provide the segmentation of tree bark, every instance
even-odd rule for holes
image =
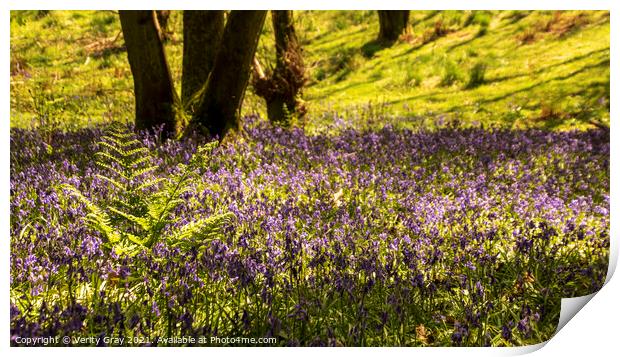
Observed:
[[[171,12],[170,10],[156,10],[157,18],[161,34],[161,37],[163,41],[167,41],[169,38],[168,24]]]
[[[266,100],[268,116],[271,122],[287,125],[291,123],[287,121],[290,115],[301,117],[305,114],[305,108],[300,98],[301,92],[306,80],[302,52],[294,28],[293,11],[287,10],[271,10],[271,16],[275,37],[276,65],[272,74],[265,75],[257,59],[254,64],[254,70],[253,85],[256,93]]]
[[[173,135],[177,130],[174,109],[174,103],[175,95],[171,76],[160,35],[155,12],[151,10],[120,10],[119,14],[129,62],[134,82],[135,106],[135,121],[136,129],[145,129],[152,130],[164,124],[164,135],[168,137]]]
[[[267,11],[259,10],[235,10],[230,13],[225,27],[220,46],[215,59],[213,67],[200,102],[193,116],[193,122],[207,129],[211,135],[216,135],[222,138],[230,129],[238,129],[240,111],[244,92],[247,86],[250,73],[250,66],[255,53],[262,27],[264,23]]]
[[[271,12],[273,28],[274,29],[276,52],[276,66],[284,67],[286,64],[285,59],[287,51],[291,48],[298,49],[299,46],[295,31],[293,20],[293,10],[272,10]]]
[[[191,99],[203,86],[206,82],[213,66],[216,54],[219,47],[225,24],[224,11],[192,10],[185,10],[183,13],[183,57],[182,80],[182,99],[184,104],[190,103]]]
[[[298,101],[298,97],[305,82],[305,70],[300,46],[295,31],[293,19],[293,11],[289,10],[277,10],[271,12],[274,31],[275,35],[276,53],[276,67],[274,71],[274,76],[282,78],[287,82],[279,96],[275,96],[268,104],[268,115],[271,121],[286,121],[284,107],[285,106],[288,114],[296,114],[303,115],[303,110],[302,106]]]
[[[380,29],[378,40],[383,42],[392,43],[396,41],[402,33],[406,30],[409,17],[409,10],[379,10],[378,13],[379,17]]]

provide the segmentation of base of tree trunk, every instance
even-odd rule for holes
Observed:
[[[272,100],[267,102],[267,113],[268,117],[273,123],[286,126],[290,126],[292,116],[295,115],[297,108],[295,100],[285,102],[285,101],[280,98],[273,98]]]
[[[177,125],[175,110],[175,101],[176,95],[160,35],[155,12],[151,10],[120,10],[119,14],[124,39],[127,50],[127,55],[131,70],[134,84],[135,106],[135,125],[137,130],[155,130],[163,126],[163,136],[167,138],[176,135]]]
[[[380,30],[378,38],[379,41],[389,44],[397,41],[401,34],[405,32],[408,24],[409,14],[409,10],[379,10],[378,13],[380,25]]]

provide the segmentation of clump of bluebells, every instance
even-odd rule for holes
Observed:
[[[98,128],[41,137],[37,132],[15,129],[11,133],[11,290],[10,321],[12,345],[19,337],[60,336],[131,337],[136,345],[166,345],[162,337],[202,336],[277,337],[276,345],[381,346],[493,346],[533,344],[551,337],[558,323],[560,298],[592,293],[602,287],[607,269],[609,238],[609,130],[564,132],[455,129],[414,132],[386,127],[378,131],[345,129],[336,133],[307,135],[302,130],[274,128],[256,118],[245,118],[245,134],[223,142],[194,174],[161,230],[162,237],[200,219],[227,212],[237,218],[226,222],[217,238],[183,248],[162,240],[130,254],[106,248],[106,236],[86,219],[90,207],[61,188],[70,185],[92,202],[115,202],[121,205],[128,193],[102,178],[104,169],[93,160],[104,132]],[[157,168],[143,174],[142,180],[168,180],[179,175],[179,164],[187,164],[202,144],[200,139],[160,142],[154,134],[139,136]],[[147,199],[154,192],[147,190],[137,196]]]

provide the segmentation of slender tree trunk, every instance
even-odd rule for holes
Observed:
[[[193,122],[207,129],[211,135],[217,135],[221,138],[231,129],[238,129],[240,111],[244,92],[248,83],[250,72],[250,66],[255,53],[262,27],[264,23],[267,11],[259,10],[236,10],[230,12],[219,49],[215,58],[214,64],[199,105],[193,117]]]
[[[169,38],[170,33],[168,29],[168,24],[171,12],[170,10],[156,10],[157,18],[161,33],[161,36],[163,41],[167,41]]]
[[[253,74],[252,83],[256,94],[264,98],[266,102],[267,110],[267,116],[272,123],[276,123],[280,125],[287,125],[286,118],[287,110],[290,114],[294,108],[294,103],[292,106],[288,106],[283,99],[281,93],[281,88],[278,87],[278,83],[273,73],[268,76],[265,73],[259,61],[255,57],[253,65]],[[286,105],[286,110],[284,109]]]
[[[305,70],[301,51],[295,31],[293,19],[293,11],[289,10],[277,10],[271,12],[274,31],[275,35],[276,53],[276,67],[274,71],[274,76],[282,78],[287,84],[280,93],[268,102],[268,114],[271,121],[286,121],[284,107],[289,114],[298,114],[303,115],[303,107],[298,101],[298,97],[305,82]]]
[[[265,75],[257,59],[254,64],[254,70],[253,85],[256,93],[266,100],[268,118],[273,122],[288,125],[289,115],[296,115],[301,118],[305,113],[305,108],[300,98],[301,92],[306,80],[302,53],[294,28],[293,11],[287,10],[272,10],[271,14],[275,37],[276,65],[272,74]]]
[[[379,40],[385,42],[392,43],[396,41],[402,33],[406,30],[409,17],[409,10],[379,10],[378,12],[380,25]]]
[[[155,12],[151,10],[120,10],[119,14],[129,62],[134,82],[135,106],[135,124],[137,129],[153,129],[164,124],[164,135],[171,136],[176,132],[176,125],[174,109],[174,103],[175,95],[171,77],[157,23]]]
[[[189,103],[193,95],[201,89],[206,82],[211,71],[224,29],[225,24],[224,11],[192,10],[185,10],[183,13],[183,58],[182,81],[182,99],[184,104]]]
[[[272,10],[271,12],[273,28],[274,29],[276,52],[276,67],[286,67],[286,54],[290,48],[294,48],[296,51],[299,47],[297,37],[295,31],[293,19],[293,11],[289,10]]]

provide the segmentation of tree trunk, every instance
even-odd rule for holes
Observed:
[[[211,71],[224,29],[225,22],[224,11],[194,10],[185,10],[183,13],[183,58],[182,81],[182,98],[184,105],[190,104],[192,98],[203,86],[206,82]]]
[[[305,83],[305,71],[302,54],[294,28],[293,15],[293,11],[289,10],[277,10],[271,12],[274,31],[275,35],[276,53],[276,67],[274,71],[274,76],[283,78],[287,83],[280,94],[268,102],[268,110],[270,121],[286,121],[284,105],[288,114],[298,113],[301,117],[304,113],[302,104],[298,103],[298,97],[302,88]]]
[[[402,33],[406,30],[409,17],[409,10],[380,10],[378,11],[380,26],[380,31],[378,40],[383,42],[392,43],[396,41]]]
[[[253,64],[253,77],[252,82],[256,94],[262,97],[266,100],[267,110],[267,116],[271,122],[279,124],[287,124],[285,121],[287,112],[284,109],[286,104],[288,113],[292,113],[291,108],[282,98],[282,96],[279,92],[278,84],[273,75],[267,76],[263,70],[257,58],[255,56]],[[294,104],[292,108],[294,111]]]
[[[174,103],[175,95],[171,77],[157,23],[155,12],[151,10],[141,10],[137,11],[125,10],[120,10],[119,14],[129,62],[134,82],[135,106],[135,127],[140,130],[145,129],[152,130],[164,124],[164,134],[167,138],[176,132],[176,125],[174,109]]]
[[[266,100],[268,118],[273,122],[288,125],[289,115],[296,115],[301,118],[306,112],[300,97],[301,91],[306,81],[304,64],[300,46],[295,33],[293,18],[293,11],[287,10],[272,10],[271,15],[275,37],[276,63],[274,71],[268,76],[264,75],[259,63],[255,61],[254,70],[253,85],[257,94]]]
[[[171,12],[170,10],[156,10],[157,18],[160,30],[161,36],[163,41],[167,41],[169,38],[170,33],[168,30],[168,24]]]
[[[239,129],[239,118],[243,95],[247,85],[250,73],[250,67],[258,42],[267,11],[259,10],[236,10],[230,12],[219,49],[215,58],[214,64],[199,105],[193,117],[193,123],[206,128],[211,135],[217,135],[221,138],[231,129]]]
[[[296,51],[299,47],[294,27],[293,18],[293,11],[289,10],[272,10],[271,13],[273,26],[274,30],[276,51],[276,67],[285,67],[286,65],[285,57],[289,49],[294,48]]]

